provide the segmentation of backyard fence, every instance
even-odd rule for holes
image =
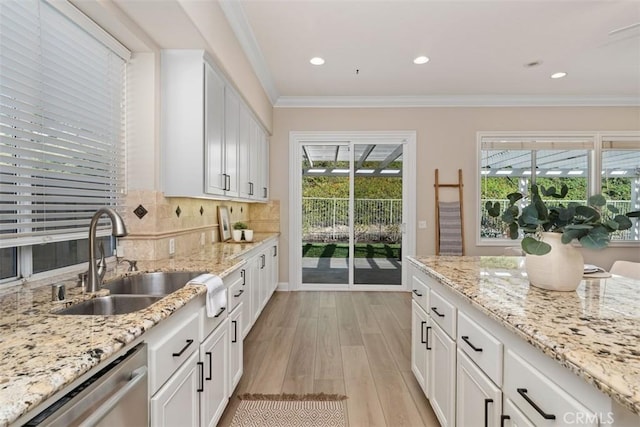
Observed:
[[[402,199],[354,199],[354,221],[355,241],[360,242],[377,242],[396,243],[401,241],[402,206]],[[347,241],[349,237],[349,198],[308,198],[304,197],[302,203],[303,241],[310,242],[326,242]]]
[[[507,238],[505,226],[500,217],[490,217],[485,208],[486,201],[496,202],[500,203],[500,212],[503,212],[508,207],[509,201],[505,199],[501,200],[493,200],[483,199],[481,202],[481,218],[480,233],[482,238]],[[611,240],[638,240],[638,222],[630,229],[611,234]],[[607,205],[612,205],[619,210],[619,214],[624,214],[630,211],[634,210],[631,201],[607,201]],[[563,200],[562,204],[566,206],[569,203],[573,202],[585,204],[585,200]]]

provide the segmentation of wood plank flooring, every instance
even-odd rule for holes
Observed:
[[[335,393],[347,395],[349,427],[390,426],[440,426],[411,369],[411,294],[396,292],[275,292],[244,342],[244,373],[219,424],[226,427],[230,424],[238,404],[237,393]]]

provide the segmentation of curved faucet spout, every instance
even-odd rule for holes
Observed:
[[[114,210],[110,208],[101,208],[96,211],[91,220],[89,230],[89,266],[87,274],[87,292],[95,292],[99,290],[101,285],[101,279],[98,274],[96,263],[96,251],[95,244],[97,224],[102,215],[106,215],[110,218],[112,225],[112,235],[116,237],[122,237],[128,234],[122,217]]]

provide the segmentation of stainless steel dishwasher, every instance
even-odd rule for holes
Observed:
[[[146,344],[140,344],[118,358],[25,424],[25,426],[61,426],[68,427],[74,426],[135,427],[147,427],[149,423],[148,405],[147,366],[147,351]]]

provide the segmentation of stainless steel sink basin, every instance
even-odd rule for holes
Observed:
[[[71,306],[57,313],[61,315],[110,315],[125,314],[144,309],[162,298],[162,296],[136,295],[111,295],[109,296],[93,298]]]
[[[183,287],[192,279],[204,273],[202,272],[156,272],[152,273],[145,273],[124,277],[103,285],[103,288],[109,289],[111,295],[124,294],[150,295],[163,296],[170,294]]]

